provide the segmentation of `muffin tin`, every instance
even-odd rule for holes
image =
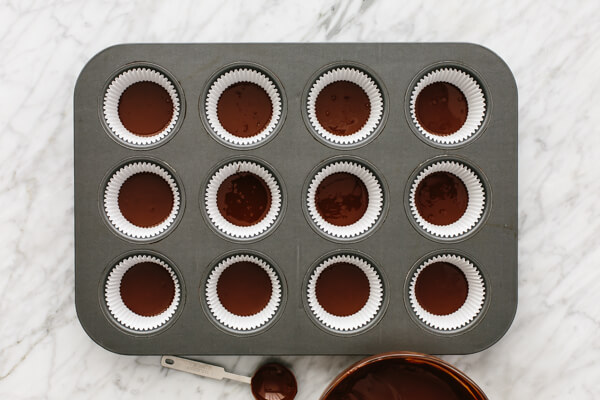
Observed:
[[[75,217],[75,295],[78,318],[91,339],[112,352],[127,354],[369,354],[400,348],[435,354],[473,353],[497,342],[510,326],[517,307],[517,90],[511,71],[498,56],[481,46],[470,44],[349,44],[136,44],[112,46],[95,56],[80,73],[74,97]],[[211,179],[222,167],[235,162],[263,167],[279,191],[279,210],[267,228],[235,235],[215,224],[206,206]],[[126,166],[143,166],[165,174],[178,208],[165,228],[149,232],[120,229],[106,205],[107,187]],[[416,217],[410,198],[423,171],[437,171],[442,165],[464,168],[473,176],[480,202],[466,228],[441,232],[428,228]],[[176,295],[164,320],[137,328],[134,322],[122,323],[114,314],[116,275],[115,266],[129,265],[136,259],[159,260],[175,281]],[[415,88],[423,89],[423,79],[446,79],[449,70],[453,73],[447,82],[466,74],[480,91],[468,94],[484,100],[468,113],[483,111],[458,138],[443,141],[424,134],[412,107]],[[267,134],[259,140],[235,141],[215,125],[214,106],[206,102],[212,91],[224,91],[216,82],[225,75],[262,83],[276,109]],[[329,230],[313,216],[311,184],[320,171],[341,172],[350,170],[373,179],[368,193],[379,200],[370,220],[356,229]],[[106,99],[116,78],[133,75],[135,70],[167,89],[175,111],[167,127],[153,139],[138,140],[121,129],[115,134],[115,95]],[[261,321],[236,329],[236,319],[216,313],[214,279],[238,256],[261,261],[277,291]],[[475,310],[457,323],[423,317],[423,308],[415,307],[414,280],[432,260],[455,260],[477,290]],[[345,140],[331,140],[313,121],[314,90],[323,88],[330,76],[360,80],[377,118],[370,119],[367,130]],[[369,276],[372,311],[350,321],[326,316],[315,305],[315,280],[332,260],[348,261]]]

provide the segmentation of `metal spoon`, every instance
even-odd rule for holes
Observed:
[[[233,380],[251,385],[252,392],[256,400],[290,400],[294,399],[297,393],[297,382],[292,372],[284,366],[276,363],[271,363],[261,366],[255,373],[252,378],[227,372],[224,368],[196,361],[173,356],[163,356],[160,364],[164,367],[218,380],[227,379]]]

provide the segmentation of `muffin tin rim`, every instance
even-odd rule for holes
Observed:
[[[233,243],[240,244],[248,244],[257,242],[270,236],[279,226],[285,217],[288,201],[286,188],[284,182],[279,173],[270,163],[259,157],[249,155],[243,155],[231,156],[221,160],[211,168],[201,182],[198,197],[198,203],[202,217],[206,225],[210,228],[212,232],[216,234],[221,238]],[[281,204],[279,213],[272,225],[263,232],[257,235],[247,238],[235,238],[222,232],[214,226],[208,215],[205,204],[205,195],[206,189],[211,179],[217,171],[226,165],[237,161],[249,161],[254,162],[262,166],[270,173],[271,173],[279,186],[281,195]]]
[[[183,218],[186,206],[186,196],[185,189],[181,180],[176,171],[170,164],[165,161],[149,155],[138,155],[122,159],[111,168],[107,172],[102,179],[98,191],[98,205],[101,218],[105,223],[113,234],[123,240],[137,245],[157,242],[168,236],[178,225]],[[147,238],[134,238],[124,234],[117,229],[111,222],[108,217],[104,208],[104,196],[105,190],[112,176],[121,168],[125,166],[137,162],[146,162],[153,163],[163,168],[171,175],[179,190],[180,198],[180,202],[179,211],[172,224],[162,232],[154,236]]]
[[[315,140],[328,147],[337,150],[345,151],[358,149],[367,145],[376,139],[383,131],[387,123],[390,106],[390,102],[387,88],[380,77],[369,67],[360,63],[348,60],[349,61],[337,61],[326,64],[315,71],[308,79],[302,91],[301,98],[301,112],[305,127]],[[331,70],[344,67],[353,68],[358,70],[369,76],[376,84],[382,96],[383,109],[380,121],[375,130],[365,139],[353,144],[339,144],[330,142],[321,136],[315,129],[310,121],[307,109],[308,96],[312,87],[319,78],[321,76]]]
[[[304,217],[309,226],[318,234],[329,241],[338,244],[347,243],[357,243],[366,239],[375,233],[384,224],[389,212],[389,198],[390,194],[387,182],[381,171],[370,162],[363,158],[358,156],[347,154],[341,154],[326,158],[317,164],[308,174],[304,182],[301,193],[301,206]],[[369,170],[380,184],[383,200],[380,214],[374,224],[364,232],[358,235],[348,238],[336,237],[328,234],[320,229],[313,220],[310,214],[306,200],[309,187],[315,176],[319,171],[328,165],[337,162],[344,162],[342,161],[354,162],[359,164]]]
[[[313,324],[323,331],[331,335],[339,337],[352,337],[359,336],[370,330],[379,324],[386,315],[391,296],[389,286],[388,279],[382,267],[376,262],[374,258],[359,250],[354,248],[350,249],[339,248],[320,255],[307,269],[301,283],[301,291],[302,303],[304,312]],[[356,256],[365,260],[370,264],[380,277],[382,284],[382,299],[380,307],[373,319],[363,326],[357,329],[349,331],[342,331],[327,327],[316,318],[312,312],[311,312],[306,289],[313,272],[321,263],[328,259],[338,255],[343,255]]]
[[[103,85],[101,91],[98,96],[98,116],[100,123],[108,137],[121,146],[133,150],[142,151],[155,149],[162,146],[170,141],[180,130],[186,117],[187,104],[183,87],[181,84],[170,71],[158,64],[147,61],[133,61],[122,65],[109,74],[109,76]],[[171,132],[155,143],[148,145],[136,145],[125,141],[119,138],[111,129],[108,125],[104,115],[103,107],[105,95],[111,83],[122,73],[137,68],[146,68],[155,70],[165,76],[173,85],[179,97],[180,109],[178,118]]]
[[[479,166],[465,157],[454,154],[442,154],[428,159],[420,163],[412,172],[405,185],[403,200],[405,213],[411,225],[416,231],[429,240],[434,242],[447,244],[462,242],[472,237],[484,227],[491,212],[493,205],[493,197],[491,185],[487,177]],[[480,179],[483,189],[485,195],[485,199],[483,211],[479,219],[474,226],[465,233],[454,237],[443,237],[434,235],[426,231],[419,225],[413,216],[410,205],[410,194],[412,185],[419,173],[429,166],[441,161],[453,161],[461,163],[467,166]]]
[[[239,151],[252,150],[259,148],[274,140],[276,136],[280,134],[286,121],[287,117],[288,102],[284,87],[281,81],[275,73],[263,65],[255,62],[247,61],[236,61],[221,66],[206,80],[198,100],[198,111],[202,125],[207,133],[214,141],[223,146],[230,149]],[[279,92],[281,101],[281,114],[278,122],[273,130],[273,132],[264,139],[254,144],[242,146],[225,141],[215,133],[208,120],[205,108],[205,104],[209,91],[216,80],[221,76],[230,71],[244,68],[251,69],[262,73],[271,80]]]
[[[198,299],[205,316],[216,328],[229,335],[240,338],[257,336],[263,334],[275,326],[284,313],[287,304],[288,296],[288,285],[284,273],[277,263],[270,257],[263,252],[247,248],[238,248],[220,254],[214,258],[204,267],[197,290]],[[207,303],[205,293],[206,283],[211,273],[220,262],[235,255],[251,255],[263,260],[272,268],[279,278],[281,287],[281,296],[279,306],[277,310],[270,320],[260,327],[246,331],[236,330],[225,326],[218,321],[212,313]]]
[[[485,267],[483,267],[479,261],[468,253],[459,249],[444,248],[434,250],[424,255],[415,262],[407,272],[403,286],[403,296],[402,296],[407,313],[415,324],[425,331],[439,337],[451,337],[463,335],[477,327],[484,319],[491,304],[492,290]],[[426,261],[436,256],[444,254],[456,255],[466,259],[471,262],[480,273],[482,278],[485,290],[485,294],[484,301],[479,312],[474,319],[461,328],[446,331],[434,328],[421,321],[415,313],[410,303],[410,286],[412,278],[416,270]]]
[[[182,278],[182,274],[180,270],[174,262],[163,254],[157,251],[143,248],[140,248],[122,253],[109,261],[100,273],[101,277],[98,281],[98,299],[103,316],[108,320],[110,324],[118,329],[123,333],[132,337],[151,337],[161,334],[174,326],[177,320],[183,312],[186,302],[187,293],[185,281]],[[105,287],[111,271],[120,262],[125,259],[137,255],[149,255],[158,258],[167,264],[173,271],[177,277],[180,290],[180,296],[179,303],[173,315],[162,325],[156,328],[145,331],[136,330],[125,326],[115,319],[108,307],[105,297]]]
[[[443,150],[450,150],[461,149],[470,145],[484,135],[487,130],[493,109],[493,100],[487,83],[480,72],[476,69],[467,64],[457,60],[448,60],[444,61],[439,61],[428,65],[419,71],[410,82],[406,90],[404,98],[404,113],[407,124],[412,132],[416,136],[423,142],[431,147]],[[420,79],[429,73],[442,68],[454,68],[466,73],[474,79],[479,85],[483,93],[486,107],[483,120],[478,128],[469,138],[454,144],[439,143],[431,140],[421,133],[414,123],[411,112],[410,107],[412,93]]]

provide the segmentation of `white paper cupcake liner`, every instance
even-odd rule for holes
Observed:
[[[211,178],[207,186],[205,193],[205,206],[208,217],[214,226],[221,232],[233,238],[250,238],[258,235],[269,229],[275,222],[281,211],[282,201],[281,191],[278,183],[272,173],[262,166],[254,162],[248,161],[234,161],[220,168]],[[238,226],[231,223],[225,219],[219,210],[217,203],[217,198],[218,190],[222,183],[230,176],[240,172],[249,172],[254,174],[263,179],[269,189],[271,196],[271,206],[268,212],[263,219],[253,225],[247,226]]]
[[[205,296],[209,310],[216,320],[223,325],[231,329],[241,331],[247,331],[256,329],[268,323],[275,315],[281,303],[282,292],[282,288],[280,280],[274,269],[266,262],[260,258],[250,255],[240,254],[228,258],[222,261],[212,270],[206,283],[205,292]],[[238,262],[251,262],[256,264],[262,268],[268,275],[271,281],[272,291],[269,301],[265,307],[259,312],[255,314],[247,316],[241,316],[232,313],[224,307],[220,301],[217,290],[217,285],[220,277],[225,269]]]
[[[135,68],[126,71],[117,76],[110,84],[105,94],[103,102],[103,111],[105,120],[111,132],[120,139],[130,144],[140,146],[145,146],[154,144],[163,139],[172,132],[180,114],[180,103],[179,96],[175,87],[172,83],[166,76],[155,70],[147,68]],[[162,131],[155,135],[149,136],[145,136],[137,135],[125,128],[120,119],[118,111],[120,98],[126,89],[133,84],[144,81],[153,82],[161,86],[168,92],[173,104],[173,114],[169,123]]]
[[[437,143],[444,144],[457,144],[471,137],[478,129],[481,125],[485,116],[486,110],[486,101],[482,90],[478,83],[467,73],[457,69],[451,68],[443,68],[432,71],[419,80],[412,92],[410,102],[410,111],[413,122],[417,128],[426,138]],[[468,107],[468,111],[466,120],[462,127],[457,131],[449,135],[444,136],[432,134],[422,127],[416,116],[415,104],[418,96],[425,87],[436,82],[444,82],[449,83],[457,87],[464,95],[466,99]]]
[[[448,254],[434,256],[418,267],[411,280],[409,291],[409,299],[412,308],[418,318],[427,325],[433,328],[446,331],[458,329],[465,326],[471,322],[481,311],[485,300],[486,292],[483,279],[479,270],[468,260],[460,256]],[[465,275],[468,285],[468,292],[467,297],[463,305],[456,311],[447,315],[435,315],[425,310],[419,303],[416,297],[415,288],[417,280],[421,272],[428,266],[438,262],[444,262],[452,264],[461,270]]]
[[[453,161],[442,161],[430,165],[418,174],[411,187],[410,194],[410,205],[411,213],[420,227],[432,235],[444,238],[452,238],[465,234],[475,226],[481,218],[485,207],[485,193],[482,182],[479,178],[470,168],[459,162]],[[453,223],[448,225],[436,225],[427,221],[420,215],[416,206],[415,197],[416,191],[421,181],[428,176],[436,172],[448,172],[458,177],[464,184],[467,190],[468,196],[468,202],[466,210],[460,219]]]
[[[282,103],[281,96],[277,87],[270,78],[263,73],[253,69],[245,68],[240,68],[229,71],[222,75],[213,83],[208,92],[205,104],[205,110],[207,119],[215,134],[225,142],[240,146],[247,146],[256,144],[264,140],[273,133],[280,119],[282,111]],[[266,127],[259,134],[249,137],[239,137],[232,134],[223,127],[218,117],[218,103],[221,96],[226,89],[231,86],[241,82],[248,82],[256,84],[265,90],[270,99],[272,107],[272,115],[270,120]]]
[[[312,273],[308,283],[307,292],[307,299],[310,310],[318,321],[329,328],[345,332],[349,332],[361,328],[374,319],[381,307],[383,299],[383,283],[377,271],[366,261],[360,257],[347,255],[338,255],[329,258],[320,264]],[[347,316],[338,316],[328,313],[319,303],[316,294],[316,285],[319,277],[324,270],[330,266],[337,263],[348,263],[356,266],[363,271],[368,280],[370,292],[366,303],[357,313]]]
[[[324,232],[335,237],[344,238],[351,238],[359,235],[370,229],[377,221],[381,213],[383,205],[383,191],[380,183],[376,176],[368,169],[357,163],[346,161],[338,161],[330,164],[321,169],[314,177],[309,185],[306,199],[308,211],[313,222]],[[360,178],[365,185],[368,193],[368,206],[363,216],[353,224],[345,226],[340,226],[334,225],[324,220],[317,210],[315,202],[315,197],[317,189],[322,181],[329,176],[336,173],[349,173]]]
[[[331,143],[345,145],[358,143],[364,140],[372,134],[376,129],[381,121],[384,107],[382,94],[378,86],[370,76],[363,72],[354,68],[344,67],[334,69],[327,72],[320,76],[312,86],[309,92],[307,102],[307,109],[309,121],[317,133],[322,137]],[[370,104],[370,115],[364,126],[359,131],[347,136],[335,135],[325,129],[320,123],[316,115],[316,103],[319,93],[328,85],[338,81],[346,81],[354,83],[361,87],[369,98]]]
[[[112,175],[104,191],[104,209],[110,222],[118,231],[127,236],[136,239],[144,239],[151,238],[158,235],[168,229],[173,223],[179,211],[180,205],[180,195],[178,187],[174,179],[169,172],[156,164],[149,162],[133,162],[122,167]],[[121,212],[118,202],[119,193],[122,186],[126,180],[137,173],[153,173],[160,176],[167,182],[171,189],[173,194],[173,207],[170,213],[165,220],[156,226],[148,227],[144,227],[136,226],[125,218]]]
[[[105,287],[105,299],[108,310],[117,321],[122,325],[133,330],[146,331],[155,329],[165,324],[174,314],[180,302],[181,291],[178,278],[173,270],[168,264],[156,257],[148,255],[136,255],[124,259],[114,266],[109,275]],[[120,292],[121,281],[126,272],[135,265],[144,262],[150,262],[160,265],[168,271],[174,282],[175,290],[173,299],[166,311],[154,316],[144,316],[137,314],[128,308],[123,301]]]

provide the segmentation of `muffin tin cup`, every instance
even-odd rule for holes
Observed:
[[[123,259],[110,270],[104,289],[104,297],[108,311],[117,323],[131,330],[141,332],[152,331],[166,324],[173,316],[177,310],[181,301],[181,290],[178,277],[174,271],[166,262],[159,258],[151,255],[141,254],[129,256]],[[122,279],[126,272],[132,267],[142,262],[151,262],[159,265],[169,272],[173,281],[175,290],[173,299],[168,308],[160,314],[153,316],[143,316],[136,313],[129,309],[124,303],[120,293],[120,288]]]
[[[112,80],[105,92],[103,99],[103,116],[106,124],[110,132],[119,140],[133,146],[142,148],[152,146],[157,144],[173,133],[176,125],[180,116],[181,108],[180,96],[176,87],[166,75],[153,68],[147,67],[138,67],[125,70]],[[147,136],[138,135],[128,130],[123,124],[119,116],[119,103],[121,96],[129,86],[139,82],[152,82],[157,84],[164,88],[168,93],[173,104],[173,114],[167,126],[155,135]]]
[[[239,334],[255,334],[259,329],[264,328],[274,322],[276,316],[282,306],[283,292],[283,284],[279,275],[272,264],[262,257],[248,252],[241,251],[236,254],[229,255],[213,266],[209,273],[202,290],[205,304],[211,316],[218,325],[228,331],[232,331]],[[266,306],[259,312],[255,314],[246,316],[236,315],[225,308],[221,302],[217,291],[217,287],[220,276],[227,268],[238,262],[251,262],[256,264],[262,268],[267,274],[270,280],[272,289],[271,296]]]
[[[383,214],[384,206],[384,189],[381,179],[369,168],[355,160],[349,158],[341,160],[328,162],[319,169],[311,179],[305,194],[305,204],[309,220],[319,231],[337,240],[359,239],[376,226]],[[321,216],[316,207],[315,200],[316,192],[321,182],[326,178],[336,173],[349,173],[359,178],[364,184],[368,193],[368,206],[363,216],[357,221],[350,225],[344,226],[340,226],[329,223]]]
[[[416,176],[410,185],[409,200],[410,213],[418,227],[434,237],[445,239],[457,239],[471,231],[482,219],[486,205],[486,193],[483,182],[477,174],[468,166],[461,161],[451,160],[440,161],[435,162],[422,169]],[[416,206],[415,195],[418,187],[422,180],[436,172],[447,172],[452,174],[459,178],[465,186],[468,194],[468,202],[467,207],[463,215],[458,220],[451,224],[447,225],[436,225],[425,220],[420,214]]]
[[[113,228],[121,234],[130,239],[137,240],[146,240],[155,238],[163,234],[174,226],[176,220],[180,212],[180,208],[182,203],[179,187],[173,175],[168,171],[157,163],[149,161],[128,162],[112,174],[105,187],[103,193],[103,209],[107,219]],[[138,173],[152,173],[158,175],[166,181],[171,189],[173,196],[173,206],[170,213],[163,222],[151,227],[144,227],[136,226],[125,218],[121,212],[118,201],[120,189],[127,179]]]
[[[319,323],[330,329],[343,333],[352,333],[373,321],[382,308],[383,304],[384,290],[384,286],[383,281],[378,271],[365,259],[356,255],[341,254],[330,257],[319,263],[317,267],[311,272],[306,289],[306,295],[309,311]],[[345,316],[337,316],[326,311],[319,302],[316,293],[316,284],[322,272],[335,263],[346,263],[354,265],[360,269],[365,275],[369,283],[369,296],[365,305],[357,312],[351,315]]]
[[[283,193],[279,182],[274,173],[258,162],[250,159],[241,159],[233,161],[227,162],[211,175],[205,188],[203,197],[204,201],[203,207],[209,223],[219,232],[223,235],[234,240],[244,240],[255,239],[263,235],[267,232],[274,228],[283,211]],[[221,213],[217,204],[217,194],[220,186],[227,178],[234,174],[241,172],[249,172],[261,178],[266,184],[269,189],[271,197],[271,205],[269,210],[265,217],[254,225],[246,226],[237,226],[226,220]]]
[[[410,282],[408,292],[408,296],[411,310],[420,321],[428,327],[435,330],[445,332],[451,332],[466,327],[475,320],[482,311],[486,300],[487,294],[486,288],[482,274],[479,268],[466,258],[452,253],[442,253],[429,258],[420,264],[410,277]],[[464,303],[459,309],[452,313],[445,315],[436,315],[429,312],[420,305],[416,297],[415,290],[417,280],[422,271],[430,265],[438,262],[445,262],[454,265],[464,273],[468,286],[468,293]]]
[[[482,88],[476,79],[468,73],[460,69],[452,67],[442,67],[429,72],[420,78],[412,89],[409,103],[409,107],[411,119],[418,132],[428,140],[436,144],[452,146],[461,144],[471,138],[481,127],[486,116],[486,98]],[[437,135],[426,130],[417,119],[415,106],[418,95],[428,86],[437,82],[442,82],[449,83],[455,86],[462,92],[466,99],[468,108],[467,117],[463,125],[455,132],[448,135]]]
[[[360,144],[374,135],[382,123],[384,115],[384,99],[382,91],[377,82],[368,74],[360,69],[350,66],[339,66],[325,72],[315,80],[308,92],[306,103],[306,110],[309,122],[316,134],[326,142],[333,145],[346,146],[351,145],[355,146]],[[369,99],[370,105],[370,112],[369,117],[362,128],[358,131],[350,135],[345,136],[332,134],[320,124],[316,114],[316,102],[319,95],[324,88],[330,84],[339,81],[349,81],[361,87]]]
[[[208,90],[204,104],[204,111],[206,120],[209,127],[217,138],[228,145],[239,148],[252,148],[264,142],[276,133],[276,129],[280,123],[282,116],[282,109],[283,105],[282,96],[280,90],[272,78],[265,73],[251,67],[239,67],[223,73],[215,79]],[[242,82],[246,82],[253,83],[261,87],[267,94],[271,102],[272,108],[272,113],[270,121],[264,129],[256,135],[248,137],[239,137],[227,131],[222,125],[218,116],[218,103],[221,96],[226,89],[233,85]]]

